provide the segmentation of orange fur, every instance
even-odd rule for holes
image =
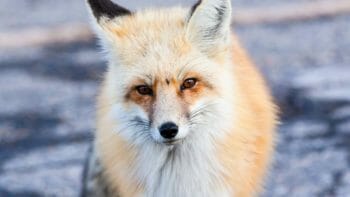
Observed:
[[[134,163],[135,157],[135,153],[132,148],[128,146],[127,142],[126,142],[112,132],[113,128],[112,127],[113,123],[111,119],[105,115],[109,113],[109,108],[112,104],[110,100],[106,96],[107,94],[106,89],[102,88],[102,91],[98,99],[98,108],[97,117],[98,115],[97,126],[96,139],[95,144],[98,149],[98,153],[100,156],[101,162],[104,167],[105,171],[105,176],[110,184],[112,189],[121,196],[129,197],[136,196],[142,192],[142,186],[138,184],[135,180],[126,180],[124,173],[130,172],[131,168],[130,164]]]
[[[219,157],[226,169],[227,174],[225,174],[227,184],[233,187],[238,197],[247,197],[256,195],[262,189],[261,186],[273,153],[275,124],[277,119],[276,112],[276,108],[272,101],[265,83],[240,46],[237,38],[233,37],[233,57],[236,65],[234,71],[237,86],[236,99],[237,99],[235,104],[238,116],[235,120],[235,126],[229,136],[223,140],[217,150]]]

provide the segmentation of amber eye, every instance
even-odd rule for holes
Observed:
[[[153,95],[153,91],[149,86],[143,85],[139,85],[141,86],[137,86],[136,89],[139,94],[144,95],[148,95],[152,96]]]
[[[181,88],[181,90],[190,89],[194,87],[197,83],[197,79],[193,78],[188,78],[190,79],[186,79],[182,85]]]

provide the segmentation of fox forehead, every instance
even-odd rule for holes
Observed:
[[[165,58],[169,61],[171,57],[180,56],[187,53],[191,50],[191,43],[187,40],[185,35],[186,31],[186,23],[188,10],[181,8],[171,8],[165,9],[156,9],[140,11],[130,15],[114,19],[112,23],[109,21],[105,24],[104,28],[108,28],[108,32],[111,32],[113,40],[112,46],[116,52],[114,55],[118,56],[119,63],[127,65],[132,65],[136,63],[146,57],[150,61],[150,57],[155,58],[158,62]]]
[[[144,84],[153,86],[155,82],[164,83],[168,80],[172,81],[179,86],[185,79],[190,77],[201,78],[201,81],[206,83],[206,87],[215,88],[215,83],[219,80],[220,74],[214,75],[224,69],[222,62],[227,51],[218,51],[217,57],[213,58],[206,55],[198,49],[198,45],[189,40],[188,33],[191,33],[188,27],[188,22],[191,13],[189,9],[185,8],[175,7],[176,8],[150,9],[136,12],[130,15],[99,21],[109,34],[108,38],[112,38],[111,42],[106,46],[112,47],[111,49],[107,49],[110,53],[110,73],[113,77],[108,78],[114,83],[117,78],[118,84],[123,86],[125,91],[130,90],[130,86],[140,85]]]

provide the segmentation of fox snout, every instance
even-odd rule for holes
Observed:
[[[152,134],[154,139],[159,142],[167,144],[173,144],[179,141],[187,136],[187,126],[188,121],[185,114],[187,113],[185,108],[183,102],[178,98],[174,89],[169,87],[170,88],[162,88],[157,91],[158,98],[154,100],[153,107],[153,112],[150,117],[153,121],[154,133]]]

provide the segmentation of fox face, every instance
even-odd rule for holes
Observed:
[[[230,30],[231,9],[230,0],[202,0],[190,9],[176,8],[156,10],[145,10],[134,13],[109,1],[96,1],[90,0],[91,10],[97,21],[97,32],[108,57],[109,65],[105,83],[108,94],[108,117],[112,119],[115,124],[114,130],[126,140],[135,145],[149,143],[171,146],[200,138],[210,139],[219,135],[218,130],[224,132],[232,121],[234,80],[231,72],[232,68]],[[230,117],[229,121],[224,117]]]

